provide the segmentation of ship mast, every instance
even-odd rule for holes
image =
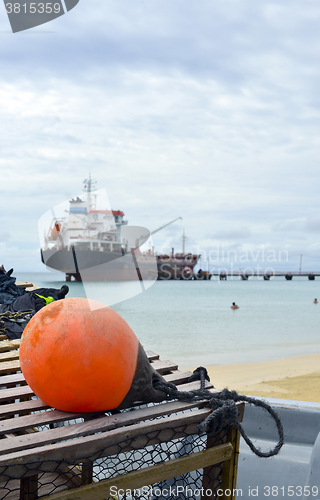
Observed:
[[[95,186],[96,182],[95,180],[91,178],[91,173],[89,173],[89,178],[84,181],[85,185],[84,190],[87,194],[87,212],[89,213],[91,209],[92,205],[92,200],[91,193],[96,190]]]
[[[185,243],[187,239],[186,235],[185,237],[185,231],[183,227],[183,234],[181,238],[182,240],[182,253],[184,256],[185,252]]]

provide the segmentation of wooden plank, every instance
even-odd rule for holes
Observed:
[[[7,375],[10,373],[14,373],[20,371],[20,364],[19,360],[15,360],[11,361],[5,362],[0,363],[0,375]]]
[[[175,459],[170,460],[119,476],[101,481],[94,484],[51,495],[50,497],[44,497],[43,500],[78,500],[82,499],[91,500],[103,500],[110,497],[113,491],[121,489],[126,490],[132,490],[137,489],[182,475],[194,470],[199,470],[209,465],[225,461],[230,458],[232,451],[232,447],[230,443],[222,445]]]
[[[131,425],[140,421],[189,410],[203,405],[206,401],[200,402],[182,402],[175,401],[136,410],[133,412],[125,412],[114,415],[106,415],[96,418],[100,414],[84,414],[68,413],[57,410],[51,410],[47,412],[39,413],[2,421],[0,421],[0,434],[22,431],[30,428],[59,422],[71,419],[73,420],[82,417],[86,417],[86,422],[70,425],[56,429],[52,429],[51,434],[44,436],[45,442],[54,441],[73,438],[120,427],[124,425]],[[41,445],[41,435],[34,436],[35,441],[31,444],[37,445]],[[2,445],[2,453],[6,453],[10,444],[8,440]],[[21,407],[25,412],[28,406],[19,405],[19,412]],[[6,405],[16,409],[18,405]],[[0,416],[2,416],[2,408],[6,408],[0,406]],[[29,400],[29,407],[30,409],[32,404]],[[30,441],[30,437],[28,437],[28,442]]]
[[[12,351],[4,352],[0,352],[0,363],[7,361],[9,361],[19,359],[19,351],[15,350],[10,350]]]
[[[82,481],[82,485],[87,485],[92,483],[93,481],[93,462],[89,460],[84,460],[82,463],[81,477]]]
[[[20,436],[14,439],[8,439],[1,441],[1,445],[6,446],[5,455],[0,456],[0,481],[4,478],[9,466],[11,477],[18,478],[27,472],[23,464],[29,464],[31,474],[42,470],[43,466],[48,473],[50,466],[55,467],[54,461],[61,461],[67,464],[81,462],[85,457],[95,460],[95,453],[98,457],[108,456],[135,449],[144,448],[147,444],[151,446],[155,444],[181,438],[198,432],[198,424],[211,413],[209,409],[204,409],[171,416],[156,420],[138,423],[133,425],[105,431],[95,435],[88,435],[79,439],[74,439],[58,443],[45,439],[45,435],[51,437],[54,430],[57,437],[60,430],[65,428],[58,428],[51,431],[38,432],[28,436]],[[32,445],[37,446],[34,439],[38,437],[41,446],[31,450]],[[26,449],[26,437],[31,438]],[[79,425],[83,426],[89,422],[85,422]],[[91,432],[89,425],[87,432]]]
[[[200,381],[195,381],[190,383],[182,384],[177,386],[178,391],[184,392],[185,391],[189,392],[190,391],[199,390],[200,388]],[[208,389],[213,388],[212,384],[206,380],[205,383],[205,389]],[[214,389],[214,392],[219,392],[219,390],[218,389]]]
[[[16,374],[6,375],[1,376],[0,379],[0,387],[7,387],[14,386],[20,384],[25,385],[26,383],[24,376],[21,372]]]
[[[38,474],[24,478],[21,479],[20,484],[20,499],[18,500],[36,500],[38,497]]]
[[[47,425],[51,423],[56,423],[76,419],[83,417],[83,414],[79,413],[73,413],[63,412],[58,410],[50,409],[49,411],[17,417],[12,419],[8,419],[0,421],[0,434],[12,433],[25,430],[30,428]],[[3,447],[6,447],[5,442]],[[30,438],[28,435],[28,441]]]
[[[44,430],[31,436],[19,436],[19,439],[7,439],[1,443],[0,455],[11,453],[22,450],[26,447],[30,448],[73,438],[79,438],[80,441],[83,436],[93,435],[98,432],[104,432],[121,427],[125,425],[140,423],[142,415],[146,418],[153,418],[159,415],[158,404],[152,414],[142,411],[137,415],[139,411],[131,412],[126,412],[121,415],[105,416],[100,418],[62,427],[55,428],[50,430]],[[64,413],[57,410],[30,415],[8,420],[0,421],[0,425],[1,433],[15,432],[30,428],[44,425],[50,422],[56,422],[64,420],[78,418],[84,415],[79,414],[70,414],[66,413],[64,419]],[[162,408],[161,416],[167,413],[166,409]],[[204,411],[208,415],[209,410]],[[196,411],[192,412],[196,415]],[[20,421],[23,424],[19,425]],[[203,412],[203,410],[198,411]]]
[[[201,495],[201,500],[217,500],[216,490],[217,486],[221,491],[221,496],[218,497],[224,500],[234,500],[235,496],[236,484],[234,480],[237,471],[239,448],[236,450],[236,444],[235,433],[238,440],[238,447],[240,444],[240,434],[234,426],[229,426],[227,432],[223,429],[219,434],[215,433],[211,433],[207,435],[207,449],[228,442],[232,444],[233,448],[232,454],[229,461],[225,462],[223,465],[222,471],[216,468],[208,467],[203,469],[203,475],[202,486],[205,493]],[[242,402],[237,404],[238,414],[238,420],[242,423],[245,404]],[[232,496],[225,495],[225,491],[230,488],[231,488]],[[210,492],[211,489],[212,494],[208,497],[208,491]]]
[[[33,396],[35,394],[34,393],[28,385],[17,387],[16,387],[5,389],[0,390],[0,402],[4,402],[13,400],[14,399],[18,399],[29,396]]]
[[[0,334],[0,341],[4,340],[8,340],[10,338],[6,335],[2,334],[1,336]]]
[[[237,473],[240,443],[240,433],[234,426],[230,426],[226,438],[226,440],[232,443],[233,449],[232,455],[229,461],[223,464],[223,468],[221,478],[221,483],[220,487],[223,491],[224,494],[221,496],[222,500],[235,500],[236,496]],[[238,415],[239,422],[242,422],[244,414],[245,408],[245,404],[246,403],[242,402],[237,405],[239,416]],[[226,490],[230,490],[233,494],[231,496],[226,494]]]
[[[147,356],[150,362],[151,361],[156,360],[160,358],[160,356],[152,351],[148,350],[146,351],[145,351]]]
[[[213,468],[211,465],[204,468],[203,470],[202,485],[203,491],[201,495],[201,500],[216,500],[216,488],[220,486],[221,478],[220,478],[222,470],[220,463],[220,467]],[[206,448],[209,449],[216,446],[224,444],[227,442],[226,430],[222,429],[219,433],[215,433],[215,432],[207,434],[207,441]]]
[[[132,412],[125,412],[115,415],[105,416],[95,420],[95,424],[91,427],[95,432],[99,432],[103,429],[118,427],[122,425],[128,425],[145,419],[154,418],[178,412],[186,411],[194,408],[204,406],[205,400],[202,402],[179,402],[177,401],[167,402],[160,405],[151,406],[147,408],[139,409]],[[13,420],[7,420],[5,424],[3,423],[6,427],[2,427],[3,432],[14,432],[39,425],[44,425],[44,420],[47,418],[47,423],[58,422],[60,417],[59,413],[51,413],[47,417],[36,414],[25,417],[16,418]],[[6,417],[17,413],[40,410],[50,408],[44,403],[41,400],[37,399],[20,403],[9,404],[0,406],[0,418]],[[66,438],[70,435],[70,428],[65,428]],[[73,419],[81,414],[71,413]],[[89,418],[90,423],[90,417],[97,414],[86,414]],[[75,433],[81,435],[81,429]],[[59,418],[57,420],[53,419],[55,415]],[[214,389],[209,392],[217,392]],[[61,435],[61,439],[65,436]]]
[[[35,411],[44,410],[50,408],[45,403],[38,399],[33,399],[31,400],[9,404],[4,405],[0,405],[0,418],[6,418],[18,414],[29,413]]]
[[[163,374],[168,373],[173,370],[176,370],[178,367],[178,365],[168,360],[164,361],[160,360],[156,360],[151,362],[151,366],[160,374]]]
[[[5,352],[11,350],[17,349],[20,347],[21,339],[16,339],[14,340],[7,340],[9,341],[4,340],[0,341],[0,352]]]
[[[231,442],[233,446],[233,449],[231,457],[228,463],[224,464],[221,479],[221,483],[220,487],[223,491],[225,493],[221,496],[222,500],[235,500],[236,496],[237,473],[238,467],[239,452],[240,444],[240,432],[236,428],[232,427],[229,430],[227,437],[227,440]],[[226,494],[226,490],[233,492],[231,496]]]
[[[187,383],[188,380],[192,374],[192,372],[188,371],[184,371],[176,370],[171,373],[163,375],[163,378],[168,382],[173,383],[177,385],[178,384]]]

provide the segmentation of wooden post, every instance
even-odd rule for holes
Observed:
[[[223,496],[219,497],[223,500],[234,500],[236,497],[237,473],[238,461],[239,456],[240,438],[240,432],[236,428],[232,426],[229,430],[227,436],[227,442],[231,442],[233,450],[230,460],[226,461],[223,465],[222,473],[221,478],[221,490],[223,490]]]
[[[220,478],[222,470],[222,462],[217,464],[208,466],[203,469],[202,490],[201,500],[216,500],[216,490],[220,484]],[[222,430],[219,434],[215,433],[208,434],[207,438],[207,442],[206,449],[208,449],[220,445],[227,443],[226,436],[226,431]],[[213,492],[210,495],[210,489]]]
[[[20,499],[18,500],[34,500],[38,499],[38,476],[36,473],[35,475],[26,477],[21,479],[20,482]]]
[[[208,467],[203,469],[203,480],[202,484],[203,488],[203,493],[200,500],[217,500],[217,489],[224,491],[221,496],[219,493],[219,499],[224,500],[235,500],[236,496],[237,472],[239,454],[240,440],[240,433],[234,426],[230,426],[227,431],[223,430],[218,434],[213,433],[208,435],[207,442],[207,449],[213,446],[228,443],[232,444],[232,453],[230,459],[219,464],[214,467]],[[243,402],[238,405],[238,418],[239,422],[242,422],[245,408],[245,404]],[[212,495],[208,496],[208,490],[212,490]],[[227,491],[230,495],[225,494],[227,489]]]
[[[93,481],[93,462],[89,460],[86,460],[82,462],[81,484],[82,485],[87,485],[92,483]]]

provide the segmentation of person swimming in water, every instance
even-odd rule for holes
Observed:
[[[318,304],[318,301],[315,297],[314,304]]]
[[[239,308],[238,304],[237,306],[235,302],[233,302],[231,308],[231,309],[235,309],[234,310]]]

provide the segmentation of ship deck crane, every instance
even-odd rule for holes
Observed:
[[[179,217],[175,219],[162,226],[155,230],[150,233],[152,235],[168,226],[180,219],[182,220],[182,217]]]
[[[141,241],[143,242],[142,244],[146,242],[149,237],[150,236],[154,234],[168,226],[181,219],[182,221],[182,217],[179,217],[165,224],[153,231],[149,233],[147,234],[149,235],[141,235],[139,239],[138,237],[136,240],[136,248],[137,248],[141,245]]]

